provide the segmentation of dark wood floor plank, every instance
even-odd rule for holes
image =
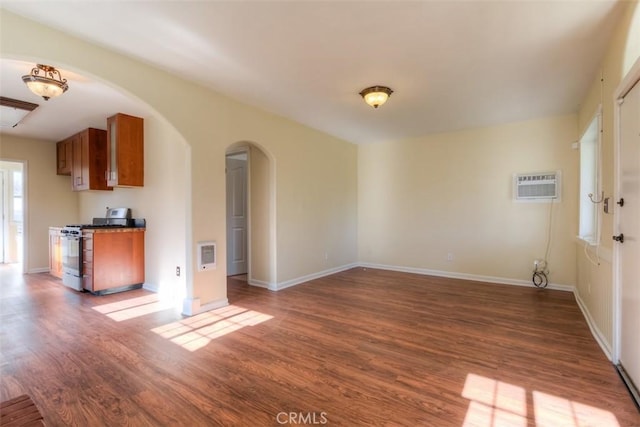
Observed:
[[[488,407],[464,395],[467,382],[478,379],[490,385],[482,398],[515,399],[505,395],[492,396],[496,388],[518,390],[524,425],[535,426],[536,415],[554,410],[541,399],[612,415],[620,427],[640,426],[640,416],[621,380],[594,340],[571,293],[456,280],[361,268],[353,269],[275,293],[246,285],[246,277],[229,278],[228,298],[240,317],[206,315],[183,318],[177,309],[153,305],[154,294],[141,290],[98,297],[71,291],[47,274],[21,275],[3,266],[0,300],[0,401],[22,394],[30,394],[49,426],[197,426],[228,425],[249,426],[278,425],[278,413],[313,414],[319,422],[325,416],[329,425],[461,426],[474,420],[474,408],[498,412],[500,407]],[[233,331],[210,340],[198,349],[181,347],[171,340],[198,337],[221,330]],[[251,325],[241,324],[242,317],[270,316],[269,320]],[[128,317],[138,304],[143,315]],[[580,414],[573,414],[577,427]],[[513,418],[521,415],[502,411]]]
[[[4,401],[0,403],[0,425],[6,427],[15,427],[38,426],[43,426],[42,417],[30,396],[26,395],[21,395],[14,398]]]

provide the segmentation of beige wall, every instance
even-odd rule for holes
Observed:
[[[188,145],[186,199],[187,203],[185,259],[187,263],[187,302],[194,311],[203,305],[223,303],[226,299],[226,264],[225,189],[224,162],[226,148],[236,141],[254,141],[269,152],[275,165],[276,189],[275,209],[276,263],[275,279],[277,283],[287,283],[335,266],[348,265],[357,261],[356,231],[357,151],[355,146],[282,118],[231,100],[205,88],[141,63],[6,12],[2,10],[0,26],[0,54],[5,58],[25,59],[55,64],[91,78],[104,81],[143,101],[169,123]],[[194,255],[197,242],[215,240],[218,244],[218,269],[196,273]]]
[[[29,248],[28,257],[25,261],[25,270],[29,272],[44,271],[48,270],[48,227],[53,226],[60,226],[78,221],[78,199],[77,194],[71,191],[70,177],[56,175],[56,144],[51,142],[3,135],[0,138],[0,159],[5,160],[24,161],[26,165],[27,191],[26,199],[27,203],[27,217],[25,222],[26,242]]]
[[[277,246],[278,285],[282,286],[311,273],[334,269],[357,261],[357,146],[333,140],[326,140],[319,134],[305,140],[303,135],[299,133],[293,136],[295,143],[289,147],[283,146],[277,153]]]
[[[640,8],[637,2],[629,2],[623,18],[618,25],[601,66],[602,84],[598,75],[580,108],[578,116],[579,130],[583,132],[596,112],[598,105],[602,105],[603,124],[602,135],[602,189],[605,195],[613,200],[614,192],[614,92],[640,55]],[[581,242],[578,251],[578,270],[577,295],[593,322],[602,344],[610,350],[613,342],[613,273],[611,259],[612,242],[611,237],[614,233],[613,214],[602,214],[602,248],[600,252],[609,256],[599,257],[600,265],[594,265],[585,255]],[[596,259],[595,247],[591,254],[591,258]]]
[[[249,151],[250,181],[249,185],[251,198],[250,202],[251,218],[250,231],[251,235],[250,272],[249,281],[264,286],[275,282],[274,267],[270,255],[274,252],[271,248],[272,238],[271,227],[272,199],[275,193],[272,193],[270,166],[269,159],[263,151],[255,147],[251,147]]]
[[[562,172],[562,201],[553,205],[553,223],[549,262],[551,283],[571,286],[575,284],[575,248],[573,241],[577,227],[576,208],[577,169],[578,155],[570,146],[577,139],[577,122],[575,114],[485,128],[430,136],[397,142],[359,146],[359,259],[366,263],[432,271],[439,274],[455,273],[530,283],[534,259],[542,259],[545,253],[551,204],[547,203],[525,203],[512,201],[512,177],[514,173],[541,172],[558,170]],[[453,261],[446,260],[449,253],[453,255]]]

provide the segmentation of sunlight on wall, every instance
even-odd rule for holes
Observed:
[[[248,326],[253,326],[274,318],[272,316],[237,306],[231,305],[225,307],[207,312],[175,322],[152,329],[152,331],[180,346],[190,351],[195,351],[205,346],[211,341],[227,334]]]
[[[478,375],[468,373],[461,396],[471,400],[464,422],[463,427],[495,427],[503,426],[516,427],[527,427],[527,393],[524,388]],[[532,392],[535,421],[536,427],[572,427],[597,426],[620,427],[615,415],[608,411],[591,406],[537,391]]]
[[[93,307],[93,309],[105,315],[118,322],[134,318],[175,307],[175,302],[169,299],[163,299],[157,294],[153,294],[142,297],[138,297],[116,302]]]

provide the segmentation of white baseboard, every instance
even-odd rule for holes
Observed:
[[[517,279],[478,275],[465,273],[452,272],[419,268],[370,263],[353,263],[325,270],[278,283],[273,283],[252,279],[248,280],[250,285],[265,288],[274,291],[280,290],[306,282],[357,267],[371,268],[433,276],[501,284],[514,285],[528,287],[535,287],[531,281]],[[574,292],[574,286],[553,283],[549,283],[546,289],[558,290],[569,292]]]
[[[47,267],[42,267],[40,268],[33,268],[27,271],[27,274],[31,274],[46,273],[50,272],[50,269]]]
[[[356,263],[349,264],[325,270],[315,273],[274,284],[268,284],[267,288],[273,291],[278,291],[290,287],[303,283],[316,279],[341,272],[358,266],[357,262]]]
[[[527,280],[489,276],[471,274],[437,270],[426,269],[420,268],[369,263],[359,263],[358,266],[366,268],[371,268],[410,273],[433,276],[466,280],[500,284],[512,285],[528,287],[535,287],[532,282]],[[545,289],[557,290],[570,292],[574,292],[574,286],[561,284],[549,283]]]
[[[280,290],[316,279],[344,271],[358,266],[357,262],[356,263],[349,264],[325,270],[297,278],[292,279],[276,284],[275,289],[271,290]]]
[[[158,293],[159,291],[159,289],[157,285],[148,283],[145,282],[142,287],[142,288],[151,292]]]
[[[267,289],[274,290],[272,287],[273,286],[270,282],[258,280],[256,279],[248,279],[249,286],[250,285]]]
[[[182,314],[187,316],[191,316],[199,314],[208,311],[227,306],[229,305],[228,299],[226,298],[214,301],[201,305],[200,298],[185,298],[183,301],[183,307]]]
[[[610,345],[602,333],[597,326],[584,302],[578,293],[574,291],[574,295],[579,307],[580,308],[594,338],[601,348],[608,359],[612,362],[612,350]]]

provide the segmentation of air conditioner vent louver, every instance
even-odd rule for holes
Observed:
[[[518,174],[514,175],[514,196],[515,200],[538,200],[559,199],[560,181],[560,174],[558,170],[555,172],[524,174]]]

